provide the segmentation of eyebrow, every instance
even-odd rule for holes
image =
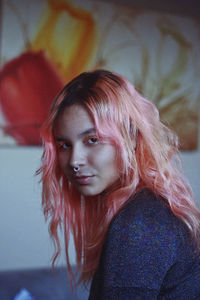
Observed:
[[[96,133],[96,132],[95,128],[90,128],[84,131],[79,134],[78,133],[78,138],[80,138],[92,133]],[[68,138],[59,136],[56,137],[55,135],[55,140],[59,142],[61,142],[67,140],[68,140]]]

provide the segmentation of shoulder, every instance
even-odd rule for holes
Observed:
[[[174,259],[178,252],[190,238],[190,234],[184,223],[177,217],[173,214],[167,202],[167,201],[147,188],[138,192],[130,199],[127,202],[124,206],[113,219],[109,227],[106,240],[108,244],[114,247],[124,244],[131,249],[134,243],[134,249],[138,248],[138,251],[146,249],[147,253],[151,248],[151,252],[155,250],[156,252],[160,251],[165,252],[170,251]]]
[[[176,270],[171,272],[171,278],[174,278],[175,271],[181,272],[188,267],[188,258],[191,262],[191,257],[193,254],[193,250],[190,246],[190,237],[187,229],[183,222],[174,215],[166,201],[161,197],[155,194],[151,190],[145,189],[132,196],[113,219],[108,230],[106,238],[103,246],[98,273],[100,277],[103,276],[103,285],[110,287],[128,287],[147,288],[151,290],[159,291],[162,285],[164,279],[169,270],[176,266]]]
[[[177,259],[177,252],[180,245],[176,227],[179,221],[172,213],[165,200],[158,196],[148,189],[144,189],[131,198],[113,219],[110,225],[103,248],[101,261],[104,269],[108,275],[107,281],[111,280],[123,285],[126,280],[130,286],[144,286],[151,288],[158,288],[167,272]],[[114,275],[120,274],[119,278]]]
[[[130,213],[131,216],[138,217],[141,215],[145,217],[150,217],[154,219],[153,215],[169,217],[171,214],[171,212],[168,204],[167,201],[149,189],[143,189],[130,198],[126,203],[119,213],[119,217],[120,215],[122,216]]]
[[[111,227],[120,226],[132,227],[133,225],[145,230],[146,227],[153,226],[154,228],[159,225],[159,229],[163,228],[163,230],[170,231],[175,231],[179,228],[184,229],[184,225],[182,221],[175,216],[172,212],[166,200],[159,196],[149,189],[143,189],[135,194],[134,196],[130,198],[122,209],[118,213],[114,218]]]

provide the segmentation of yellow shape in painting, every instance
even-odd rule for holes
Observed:
[[[86,70],[92,57],[95,48],[96,40],[96,26],[91,14],[80,8],[76,7],[69,2],[64,0],[49,0],[45,15],[42,15],[42,19],[45,19],[34,41],[32,43],[30,48],[34,51],[38,51],[43,50],[49,59],[53,64],[65,82],[67,82],[80,73]]]

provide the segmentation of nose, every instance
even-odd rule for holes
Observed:
[[[85,165],[86,159],[86,153],[82,146],[78,145],[76,145],[72,147],[71,152],[69,163],[72,169],[73,168],[74,168],[78,166],[82,166]]]

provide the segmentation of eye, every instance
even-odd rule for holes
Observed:
[[[66,142],[64,143],[65,142],[61,143],[58,143],[58,149],[61,150],[66,150],[70,148],[71,146],[71,144]]]
[[[93,144],[98,144],[99,143],[99,139],[95,136],[93,137],[91,137],[87,138],[87,143],[92,145]]]

